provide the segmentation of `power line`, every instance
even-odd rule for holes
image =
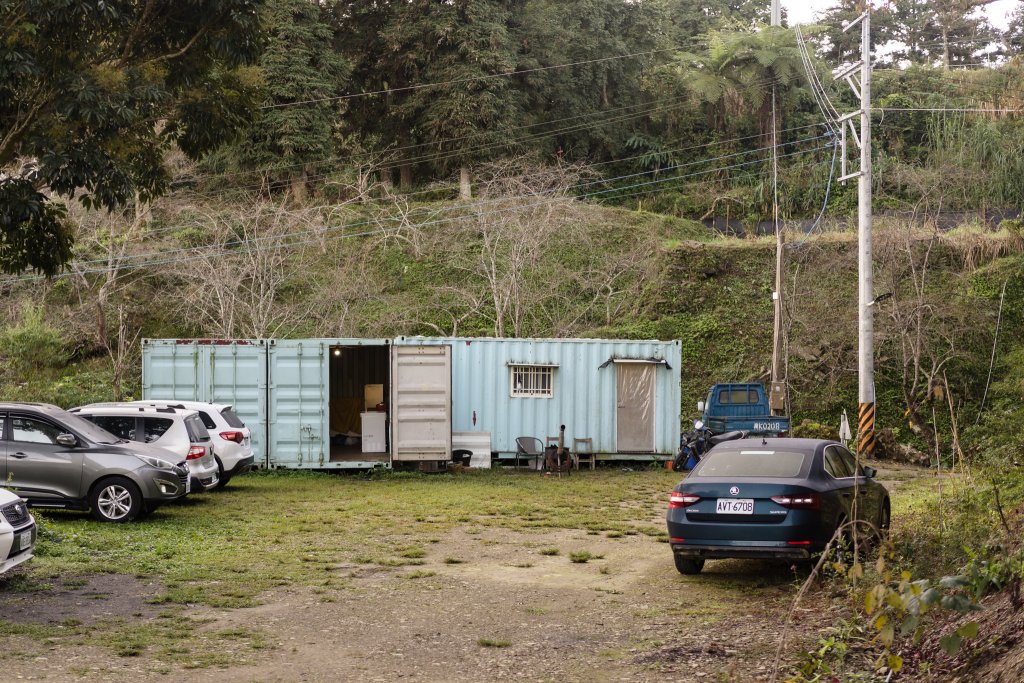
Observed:
[[[772,149],[768,147],[745,151],[684,163],[662,169],[644,171],[608,179],[598,179],[573,185],[565,189],[575,190],[602,184],[608,184],[618,181],[636,178],[658,172],[664,172],[738,157]],[[127,261],[141,259],[162,254],[198,251],[204,247],[187,247],[169,251],[152,252],[125,257],[122,262]],[[508,196],[494,199],[480,200],[468,205],[458,205],[448,208],[443,212],[456,212],[493,203],[508,201]],[[374,224],[374,219],[369,219],[352,223],[340,227],[358,227]],[[107,257],[83,261],[76,261],[75,265],[86,265],[108,261]],[[803,139],[790,144],[797,144],[819,140],[829,136],[820,135]],[[230,246],[244,242],[246,240],[239,240],[235,242],[229,242],[224,246]],[[317,231],[314,229],[295,234],[311,233]],[[407,218],[419,216],[411,213]],[[520,199],[530,198],[521,195]],[[543,194],[553,192],[550,190]],[[438,213],[428,211],[425,213]]]
[[[419,224],[417,228],[478,218],[489,215],[521,210],[558,201],[573,201],[644,187],[681,180],[706,174],[740,168],[764,162],[759,159],[737,163],[726,167],[706,169],[687,174],[631,184],[627,186],[606,189],[584,194],[543,199],[532,204],[520,205],[488,212],[482,212],[434,220]],[[144,255],[148,256],[180,254],[176,257],[132,262],[120,266],[118,270],[132,270],[160,265],[184,262],[195,257],[195,253],[209,247],[198,247]],[[289,248],[321,242],[325,232],[354,226],[350,225],[330,226],[317,230],[296,232],[272,237],[283,239],[293,236],[317,234],[315,239],[297,242],[290,242],[281,246]],[[259,248],[260,241],[267,239],[258,237],[250,240],[241,240],[232,244],[240,248],[226,249],[220,246],[217,253],[226,256],[235,255]],[[37,281],[46,277],[38,275],[24,275],[1,281],[0,285],[10,285],[20,282]],[[332,238],[355,237],[388,232],[388,227],[354,233],[343,233]],[[782,159],[807,154],[827,149],[828,145],[801,150],[778,156]],[[56,278],[66,277],[73,274],[80,275],[109,272],[108,268],[89,268],[72,273],[59,274]],[[512,197],[493,200],[507,202],[530,197]],[[615,198],[622,198],[646,192],[646,190],[630,195],[619,195]],[[79,262],[75,265],[84,265],[91,262]],[[94,263],[107,260],[101,258]]]
[[[412,91],[428,88],[509,77],[563,68],[599,63],[648,55],[677,51],[682,47],[673,47],[660,49],[561,64],[475,76],[430,83],[412,85],[324,98],[318,98],[263,106],[262,109],[272,109],[335,101],[341,101],[356,98],[385,94]]]

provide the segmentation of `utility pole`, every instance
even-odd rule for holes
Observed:
[[[858,399],[859,403],[857,443],[859,459],[872,457],[875,446],[875,406],[873,344],[873,303],[872,207],[871,103],[870,5],[867,5],[863,14],[844,28],[844,32],[861,24],[861,60],[837,72],[836,78],[844,78],[861,102],[860,110],[841,116],[842,172],[841,181],[858,177],[859,215],[858,242],[859,274],[858,301],[859,320],[858,371]],[[860,170],[852,173],[846,173],[846,146],[848,129],[860,149]],[[860,132],[859,137],[853,123],[859,114]],[[858,82],[857,70],[861,73]]]
[[[782,359],[782,276],[785,254],[785,236],[778,222],[778,126],[776,122],[776,114],[775,85],[774,80],[771,85],[771,121],[772,223],[775,229],[775,291],[773,296],[775,307],[775,324],[772,336],[771,371],[771,390],[769,394],[772,415],[785,415],[785,380]],[[778,0],[771,0],[771,26],[776,27],[782,26],[782,11]]]

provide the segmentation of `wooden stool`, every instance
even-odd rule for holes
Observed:
[[[574,438],[572,451],[573,455],[573,459],[577,470],[579,470],[581,461],[589,463],[590,469],[594,470],[596,466],[596,455],[593,450],[592,438]]]

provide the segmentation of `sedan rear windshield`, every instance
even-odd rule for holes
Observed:
[[[790,451],[764,450],[723,450],[715,449],[703,458],[691,475],[699,477],[726,477],[731,478],[744,477],[791,478],[799,476],[811,454]]]
[[[237,416],[230,406],[221,410],[221,414],[229,426],[238,429],[244,428],[245,424]]]

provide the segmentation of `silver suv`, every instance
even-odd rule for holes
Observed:
[[[254,455],[252,451],[250,430],[236,414],[231,404],[218,404],[194,401],[160,400],[145,400],[122,404],[130,406],[141,405],[159,408],[176,408],[197,411],[200,418],[212,437],[214,444],[214,454],[219,467],[220,482],[216,488],[223,488],[231,478],[252,470],[254,463]]]
[[[90,510],[96,520],[110,522],[127,522],[187,493],[190,485],[189,469],[170,452],[150,445],[126,442],[80,417],[48,404],[0,402],[0,478],[7,487],[37,507],[52,507]]]
[[[219,482],[219,468],[215,458],[212,438],[196,411],[170,408],[162,409],[131,404],[92,404],[71,409],[71,413],[81,416],[120,438],[135,442],[141,442],[166,449],[185,461],[191,473],[193,491],[203,491],[215,488]]]

